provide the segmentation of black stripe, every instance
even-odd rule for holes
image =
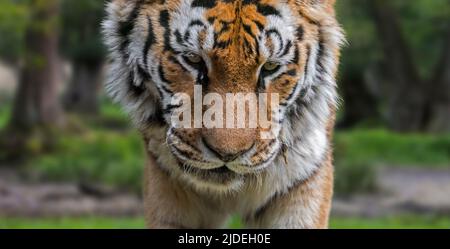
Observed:
[[[171,83],[166,77],[161,63],[158,67],[158,73],[160,78],[162,82],[170,85]]]
[[[253,22],[257,25],[257,26],[260,31],[263,31],[264,29],[264,25],[260,22],[256,20],[256,21]]]
[[[127,60],[129,55],[126,51],[127,48],[130,42],[129,37],[130,33],[131,33],[135,26],[135,22],[139,15],[140,9],[142,2],[142,0],[137,2],[134,8],[129,16],[126,21],[122,22],[119,22],[118,26],[119,24],[118,32],[122,39],[122,41],[120,45],[120,50],[123,55],[125,61]]]
[[[297,41],[302,41],[304,38],[304,29],[302,25],[301,25],[297,28],[296,33]]]
[[[210,24],[213,24],[216,19],[216,17],[210,17],[207,19]]]
[[[194,0],[191,5],[191,7],[195,8],[196,7],[201,7],[210,9],[211,8],[215,7],[217,3],[216,0]]]
[[[230,45],[231,44],[231,40],[226,40],[228,41],[218,41],[220,42],[215,41],[214,49],[215,48],[217,48],[224,49]]]
[[[297,83],[294,88],[293,90],[287,98],[286,98],[284,103],[283,106],[287,106],[287,104],[294,96],[294,95],[296,92],[299,86],[299,84]]]
[[[190,147],[190,149],[195,151],[199,153],[203,153],[198,149],[197,149],[195,144],[189,141],[185,141],[182,139],[180,139],[184,136],[183,135],[179,133],[176,129],[173,129],[172,135],[176,137],[179,140],[183,141],[184,145],[186,145]],[[205,162],[207,161],[202,161]]]
[[[278,10],[277,10],[273,7],[269,5],[261,4],[257,4],[257,11],[261,14],[265,16],[273,15],[281,17],[279,16],[281,16]]]
[[[203,60],[199,63],[194,63],[189,60],[186,56],[182,56],[183,60],[190,66],[195,70],[197,71],[197,75],[196,84],[198,85],[202,85],[206,87],[207,87],[209,83],[208,70],[206,63]]]
[[[170,16],[168,10],[163,10],[160,12],[159,21],[161,26],[165,29],[164,34],[164,50],[168,51],[172,51],[172,49],[170,43],[170,23],[169,25]]]
[[[189,39],[190,40],[191,33],[190,30],[186,30],[185,35],[184,33],[183,39],[185,42],[190,43]]]
[[[255,43],[256,55],[256,59],[258,63],[260,59],[260,49],[259,40],[257,39],[255,39]]]
[[[292,61],[294,63],[298,65],[300,62],[300,52],[298,44],[295,45],[294,57]]]
[[[168,60],[177,65],[185,72],[186,72],[190,71],[182,65],[176,57],[172,55],[171,54],[168,58]]]
[[[182,56],[183,60],[190,66],[199,72],[205,72],[207,69],[207,67],[204,61],[203,61],[199,63],[194,63],[189,60],[186,56]]]
[[[178,31],[180,30],[176,30],[174,33],[175,37],[176,37],[176,41],[179,45],[183,45],[185,42],[185,41],[180,32]]]
[[[260,76],[258,80],[257,90],[261,89],[262,90],[266,89],[265,88],[265,77],[261,75]]]
[[[159,126],[167,125],[164,119],[163,114],[160,107],[158,107],[155,112],[155,113],[150,116],[149,117],[147,120],[148,123],[155,124]],[[159,103],[158,105],[160,105]]]
[[[163,98],[163,93],[159,87],[158,86],[157,84],[156,87],[156,88],[158,92],[161,99]]]
[[[181,104],[175,105],[170,104],[164,108],[163,113],[165,115],[169,114],[175,109],[179,108],[183,106],[182,102]]]
[[[248,5],[255,4],[259,1],[257,0],[243,0],[242,4],[244,5]]]
[[[246,57],[251,55],[253,52],[253,48],[251,44],[248,40],[249,39],[244,39],[245,57],[246,55]]]
[[[324,42],[322,34],[320,32],[319,37],[320,35],[319,43],[318,54],[316,64],[317,62],[317,67],[320,74],[322,74],[324,71],[325,70],[322,63],[322,60],[324,56],[325,52],[325,42]]]
[[[173,92],[166,87],[167,86],[162,85],[161,87],[163,91],[164,91],[170,95],[173,96]],[[161,97],[162,95],[160,91]]]
[[[280,49],[279,53],[281,51],[284,46],[284,42],[281,35],[278,30],[274,29],[269,29],[271,30],[266,31],[266,35],[269,36],[273,34],[275,34],[275,35],[277,38],[280,44]],[[272,55],[274,52],[275,51],[272,51]]]
[[[287,46],[285,47],[283,52],[280,56],[282,57],[287,55],[292,47],[293,46],[291,41],[287,41],[289,42],[285,45]]]
[[[292,69],[286,72],[286,74],[290,76],[294,76],[293,77],[297,76],[297,72],[296,69]]]
[[[200,20],[196,19],[196,20],[191,21],[188,26],[189,28],[194,26],[198,26],[205,27],[206,25]]]
[[[185,43],[189,43],[193,45],[189,40],[191,36],[191,28],[195,27],[193,26],[197,26],[201,27],[206,28],[206,26],[202,21],[197,19],[198,20],[195,20],[191,21],[183,36],[183,44]]]
[[[278,10],[272,6],[265,4],[261,4],[259,0],[243,0],[242,5],[256,5],[257,7],[257,11],[261,14],[265,16],[273,15],[280,16],[281,16]]]
[[[148,16],[148,33],[146,41],[144,48],[143,54],[143,58],[146,71],[148,68],[148,53],[151,47],[156,41],[156,39],[153,31],[153,27],[150,16]]]
[[[251,26],[246,24],[243,24],[243,28],[246,33],[248,34],[253,38],[255,38],[255,34],[252,33]]]
[[[148,70],[143,69],[141,66],[137,66],[138,73],[143,80],[146,81],[150,81],[151,79],[151,75],[146,71]]]
[[[217,37],[226,32],[230,30],[230,23],[222,21],[220,21],[220,22],[222,26],[222,27],[219,32],[215,33],[216,38]]]
[[[306,56],[305,72],[305,78],[307,78],[309,71],[309,65],[311,54],[311,46],[309,45],[307,45],[306,48],[307,51]]]

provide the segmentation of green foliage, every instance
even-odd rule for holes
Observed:
[[[4,0],[0,2],[0,56],[7,59],[14,60],[18,59],[23,54],[24,46],[24,39],[26,28],[29,22],[29,10],[26,5],[20,2],[15,1],[11,0]]]
[[[132,132],[91,131],[85,134],[73,136],[74,135],[65,136],[60,138],[57,145],[58,150],[56,154],[52,154],[41,156],[37,159],[32,161],[29,166],[45,177],[55,180],[64,180],[79,181],[93,183],[101,183],[138,191],[141,187],[142,175],[144,163],[144,159],[143,146],[140,138],[136,133]]]
[[[361,73],[369,65],[375,62],[380,58],[381,54],[380,48],[378,47],[375,27],[370,16],[370,10],[368,6],[367,0],[347,0],[345,1],[337,1],[337,12],[338,18],[344,28],[348,44],[343,49],[343,53],[341,65],[342,70],[347,73]]]
[[[417,0],[413,1],[407,0],[392,0],[388,3],[393,5],[394,9],[399,15],[399,20],[403,29],[408,44],[411,48],[414,55],[415,61],[421,73],[428,77],[432,72],[442,49],[443,35],[444,31],[449,24],[450,10],[450,3],[446,0]],[[341,68],[344,73],[363,73],[368,67],[377,63],[383,58],[383,53],[380,47],[378,35],[372,17],[369,0],[347,0],[345,1],[337,1],[337,8],[338,18],[345,30],[349,44],[343,50],[342,63]]]
[[[107,127],[119,129],[128,129],[131,127],[130,120],[123,110],[116,105],[112,103],[110,99],[102,97],[101,102],[100,110],[101,116],[101,122],[99,122],[99,128],[103,127],[103,128]]]
[[[95,64],[100,62],[104,57],[106,52],[103,45],[100,29],[100,25],[103,18],[104,0],[62,0],[62,33],[61,40],[63,52],[64,54],[73,60],[80,63]]]
[[[11,105],[7,104],[2,104],[1,98],[0,100],[0,130],[2,130],[6,126],[8,121],[9,121]]]
[[[60,26],[61,44],[61,52],[66,56],[74,61],[88,63],[98,63],[105,57],[105,51],[101,38],[100,25],[103,18],[104,0],[55,0],[61,3],[61,16],[55,20],[50,20],[50,23],[30,22],[31,16],[42,8],[49,4],[48,0],[33,1],[34,5],[28,0],[2,0],[0,4],[0,57],[12,60],[16,60],[24,56],[25,49],[24,42],[26,29],[31,25],[38,29],[50,29],[54,30],[57,25]]]
[[[342,164],[381,165],[392,165],[415,166],[426,165],[430,167],[448,167],[450,164],[450,134],[444,135],[420,134],[400,134],[391,132],[384,130],[354,130],[356,131],[337,132],[335,139],[335,156],[338,164]]]
[[[392,2],[400,14],[400,20],[408,43],[411,47],[416,64],[421,74],[428,78],[432,74],[434,73],[434,68],[437,63],[442,51],[444,39],[443,35],[450,24],[450,2],[447,0],[435,0],[431,1],[427,0],[415,0],[413,5],[410,0],[397,0]]]
[[[376,179],[376,172],[374,167],[370,167],[370,165],[353,164],[337,163],[335,166],[335,177],[334,190],[336,195],[343,196],[347,196],[353,194],[371,193],[376,192],[377,188]]]

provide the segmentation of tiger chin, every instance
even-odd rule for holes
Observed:
[[[146,222],[149,228],[224,228],[231,215],[239,214],[247,228],[327,228],[333,191],[332,136],[338,99],[335,79],[344,35],[335,17],[334,0],[114,0],[107,4],[107,16],[103,24],[104,41],[109,49],[110,65],[106,90],[112,98],[123,106],[142,136],[147,154],[144,177],[144,205]],[[218,127],[178,127],[172,118],[181,105],[173,102],[178,93],[194,98],[198,86],[202,86],[201,97],[211,94],[224,98],[229,94],[269,93],[278,95],[279,105],[267,111],[272,137],[261,136],[267,127],[259,126],[240,128]],[[183,115],[206,114],[205,108],[214,104],[210,101],[207,105],[194,108]],[[250,108],[244,108],[244,114],[251,115]]]

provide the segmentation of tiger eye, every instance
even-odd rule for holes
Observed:
[[[185,57],[192,63],[198,64],[198,63],[202,62],[202,60],[201,56],[193,54],[191,54]]]
[[[264,69],[264,70],[268,71],[272,71],[276,69],[277,69],[277,68],[279,65],[273,62],[269,62],[265,63],[263,67]]]

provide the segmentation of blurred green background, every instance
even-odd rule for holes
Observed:
[[[140,194],[144,161],[143,145],[137,132],[132,128],[126,115],[105,96],[102,87],[106,59],[99,26],[103,16],[104,0],[0,0],[0,228],[143,228]],[[342,99],[334,141],[336,170],[335,199],[331,221],[331,228],[450,228],[450,0],[339,0],[337,4],[338,18],[346,31],[348,43],[343,50],[339,78],[339,86]],[[238,216],[229,221],[232,228],[242,227]]]

